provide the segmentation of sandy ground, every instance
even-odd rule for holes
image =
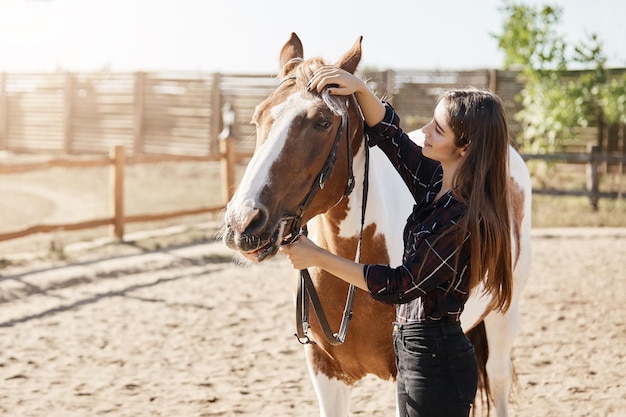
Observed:
[[[294,311],[290,280],[292,272],[282,257],[251,268],[236,266],[220,243],[204,242],[149,252],[134,244],[76,254],[70,261],[30,261],[0,269],[0,416],[175,416],[317,416],[316,402],[306,369],[303,351],[293,336]],[[522,299],[523,317],[522,330],[514,349],[518,383],[512,415],[529,417],[552,416],[626,416],[626,273],[626,229],[597,230],[575,229],[567,231],[534,232],[532,277]],[[371,378],[355,386],[351,415],[394,416],[394,385]]]

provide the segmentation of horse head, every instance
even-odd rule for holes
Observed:
[[[224,243],[251,261],[259,262],[276,254],[282,242],[299,231],[299,226],[315,216],[346,203],[345,197],[350,194],[353,185],[352,164],[353,155],[362,143],[363,125],[354,97],[332,96],[326,92],[307,91],[307,85],[314,71],[325,63],[319,58],[304,59],[302,43],[294,32],[280,53],[279,85],[255,110],[253,122],[256,126],[256,148],[237,189],[226,209],[223,236]],[[344,54],[335,65],[351,73],[355,72],[361,57],[361,36],[350,49]],[[359,123],[349,122],[358,119]]]

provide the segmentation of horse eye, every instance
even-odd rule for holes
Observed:
[[[326,120],[315,123],[317,128],[318,127],[322,129],[326,129],[330,128],[331,124],[331,122],[330,122]]]

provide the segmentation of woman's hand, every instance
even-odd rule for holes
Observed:
[[[306,269],[310,267],[318,267],[325,270],[336,277],[367,291],[368,290],[363,273],[363,265],[333,254],[317,245],[305,236],[301,235],[297,241],[291,244],[285,244],[280,247],[280,251],[287,256],[293,268],[298,270]]]
[[[280,251],[287,256],[293,268],[297,270],[305,269],[313,266],[317,266],[315,263],[315,256],[317,252],[323,250],[305,236],[301,235],[295,243],[285,244],[280,247]]]
[[[315,90],[320,92],[327,86],[331,95],[348,95],[358,93],[367,89],[367,87],[363,81],[358,77],[340,68],[332,66],[323,66],[315,71],[307,87],[309,91]]]
[[[315,71],[307,87],[307,91],[314,91],[321,92],[324,88],[328,89],[329,94],[334,95],[340,95],[344,96],[354,94],[363,114],[364,120],[368,126],[373,126],[382,121],[385,115],[385,107],[381,102],[369,89],[364,81],[357,76],[340,68],[326,65],[319,68]]]

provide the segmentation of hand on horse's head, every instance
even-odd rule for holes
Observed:
[[[348,96],[354,94],[357,100],[367,125],[374,126],[382,120],[385,114],[385,107],[374,93],[370,91],[367,85],[361,78],[346,70],[333,66],[325,65],[316,70],[307,86],[307,90],[321,92],[324,88],[328,89],[328,93],[332,95]]]
[[[317,68],[307,86],[307,90],[310,91],[314,90],[319,93],[326,87],[331,95],[349,95],[360,91],[364,88],[367,88],[362,80],[349,72],[337,67],[327,65]]]

